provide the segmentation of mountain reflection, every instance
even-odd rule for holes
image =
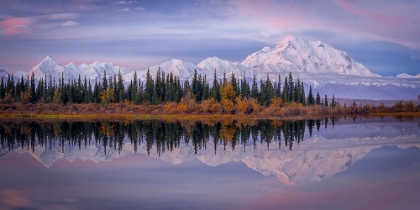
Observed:
[[[110,148],[121,152],[125,137],[129,140],[137,153],[137,146],[141,143],[146,143],[147,147],[147,153],[150,154],[150,151],[154,146],[159,154],[178,148],[181,142],[193,145],[196,154],[198,150],[206,149],[209,140],[213,141],[214,145],[222,144],[224,148],[229,147],[233,149],[239,144],[248,144],[251,140],[255,146],[257,143],[266,144],[269,150],[271,142],[276,142],[280,148],[282,144],[291,150],[293,149],[293,144],[299,144],[304,138],[305,128],[307,127],[309,131],[309,135],[312,136],[314,125],[319,131],[321,123],[327,125],[328,119],[320,120],[274,121],[269,120],[253,121],[236,121],[236,120],[206,123],[198,121],[176,121],[170,122],[153,120],[145,121],[111,122],[112,121],[94,122],[10,122],[0,124],[0,139],[2,148],[12,150],[17,147],[26,148],[33,151],[36,145],[49,149],[54,146],[59,145],[62,151],[65,152],[66,145],[72,146],[77,145],[79,149],[93,143],[97,145],[102,144],[105,154]],[[216,146],[214,152],[217,153]]]
[[[286,121],[272,120],[263,120],[245,121],[235,120],[213,121],[180,121],[176,120],[166,121],[151,120],[137,121],[113,121],[79,122],[62,121],[52,122],[40,122],[12,121],[0,123],[0,139],[1,143],[0,156],[10,151],[15,151],[19,153],[28,153],[48,167],[61,160],[66,159],[72,161],[77,160],[108,161],[134,153],[146,154],[172,164],[179,164],[196,159],[210,166],[216,166],[227,162],[238,161],[245,163],[248,167],[265,175],[276,175],[281,182],[288,184],[299,184],[309,181],[319,181],[349,168],[353,163],[362,158],[372,150],[385,145],[394,145],[403,149],[414,146],[419,147],[420,130],[417,122],[398,122],[394,120],[383,121],[379,119],[357,122],[350,120],[331,118],[325,118],[316,120],[290,120]]]

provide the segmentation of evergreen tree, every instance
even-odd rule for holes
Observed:
[[[277,84],[276,92],[276,96],[280,98],[284,98],[282,97],[281,88],[281,77],[279,73]]]
[[[319,92],[317,92],[316,99],[315,101],[316,105],[320,105],[321,104],[321,100]]]
[[[267,96],[267,90],[265,82],[264,84],[261,78],[260,83],[260,92],[258,96],[258,101],[261,105],[265,105],[266,104]]]
[[[305,93],[304,86],[303,82],[301,82],[301,90],[300,94],[301,102],[305,107],[307,104],[306,97]]]
[[[120,103],[124,101],[124,90],[125,92],[124,87],[123,80],[122,76],[121,71],[119,71],[117,81],[116,101],[119,103]]]
[[[201,83],[202,83],[203,89],[202,87],[203,91],[202,95],[202,100],[207,100],[209,98],[210,92],[209,84],[207,83],[207,79],[205,74],[204,77]]]
[[[333,94],[332,99],[331,106],[333,107],[337,106],[337,102],[335,101],[335,97]]]
[[[96,103],[100,103],[100,96],[101,90],[101,86],[100,82],[95,82],[95,87],[94,85],[93,93],[92,102]]]
[[[146,103],[151,103],[154,91],[154,81],[151,76],[150,74],[150,70],[148,69],[146,74],[146,78],[145,93],[145,97],[144,99]]]
[[[249,85],[246,80],[246,78],[245,71],[243,77],[241,80],[241,85],[240,89],[242,96],[242,97],[247,98],[249,98],[251,94],[250,86]]]
[[[240,89],[236,78],[234,73],[232,71],[231,80],[232,86],[235,93],[235,97],[239,95],[240,93]]]
[[[5,82],[4,84],[4,79],[5,78],[1,77],[0,88],[0,99],[1,101],[4,97],[6,92]]]
[[[259,95],[258,88],[256,80],[256,75],[254,74],[253,78],[253,82],[251,92],[251,97],[257,99],[258,99]]]
[[[132,80],[131,95],[132,103],[136,105],[139,104],[138,89],[137,74],[138,73],[134,72],[133,81]],[[153,94],[153,93],[154,92],[150,93]]]
[[[314,97],[312,92],[312,88],[310,85],[310,87],[307,99],[307,104],[309,105],[313,105],[315,104]]]
[[[33,103],[37,101],[35,85],[35,78],[34,73],[33,71],[30,79],[30,84],[31,90],[30,88],[31,103]]]
[[[292,74],[293,73],[289,72],[288,81],[288,102],[295,101],[296,101],[295,96],[295,88]]]
[[[327,94],[326,96],[325,94],[324,105],[328,107],[328,103]]]
[[[289,94],[290,90],[289,92],[289,86],[288,77],[285,77],[284,85],[283,90],[283,101],[287,103],[290,102]]]
[[[216,70],[215,68],[213,82],[212,86],[210,90],[210,98],[212,98],[220,102],[221,101],[220,86],[217,80],[217,77]]]
[[[104,91],[108,89],[108,82],[106,74],[106,70],[104,70],[104,72],[102,82],[102,90],[100,91]]]

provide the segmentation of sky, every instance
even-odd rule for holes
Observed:
[[[267,46],[275,47],[277,43],[287,36],[303,37],[309,40],[320,40],[348,53],[357,61],[363,64],[372,72],[385,76],[395,76],[400,73],[420,74],[420,16],[418,12],[420,8],[420,1],[410,0],[267,0],[260,1],[232,0],[221,1],[213,0],[157,0],[153,1],[131,0],[124,1],[114,0],[79,0],[69,1],[47,0],[0,0],[0,68],[9,72],[28,71],[49,55],[56,61],[65,65],[72,62],[78,65],[82,63],[107,62],[133,70],[142,70],[174,58],[197,64],[206,58],[214,56],[231,61],[243,61],[246,56]]]

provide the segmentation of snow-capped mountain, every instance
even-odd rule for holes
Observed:
[[[376,77],[380,77],[380,76],[371,72],[361,64],[357,62],[345,52],[335,49],[331,45],[317,41],[311,41],[301,38],[288,37],[280,42],[275,48],[264,47],[263,49],[248,56],[242,63],[244,65],[250,68],[255,72],[266,73],[287,73],[291,72],[296,73],[326,73],[363,76]]]
[[[182,81],[192,78],[194,74],[194,71],[197,70],[199,74],[203,74],[204,76],[204,72],[194,64],[180,60],[176,59],[172,59],[172,60],[156,65],[144,70],[138,71],[136,71],[137,75],[137,78],[143,81],[147,80],[146,79],[147,70],[149,70],[150,75],[154,78],[155,78],[158,71],[159,70],[165,72],[165,75],[172,73],[174,76],[178,76]],[[131,81],[134,77],[134,71],[123,76],[124,80],[127,82]]]
[[[209,166],[216,166],[230,162],[243,162],[251,169],[259,172],[266,176],[276,176],[285,184],[301,184],[312,181],[320,181],[328,178],[339,172],[346,170],[355,162],[363,158],[371,151],[385,145],[394,145],[402,149],[413,147],[420,148],[419,138],[420,134],[417,123],[400,123],[394,122],[390,123],[376,122],[359,124],[337,124],[334,129],[322,129],[309,138],[305,138],[300,144],[295,144],[291,152],[283,143],[280,149],[278,143],[273,141],[269,144],[255,144],[239,145],[234,149],[228,146],[225,150],[223,144],[214,145],[213,140],[209,140],[205,149],[198,150],[196,155],[194,146],[183,141],[177,148],[158,154],[155,144],[150,150],[150,156],[175,165],[185,163],[189,161],[198,160]],[[129,140],[125,139],[120,153],[113,148],[107,147],[105,152],[102,144],[92,144],[79,149],[78,145],[64,144],[64,153],[59,144],[48,146],[35,146],[33,153],[29,148],[16,146],[14,150],[19,153],[28,153],[47,167],[51,167],[56,163],[65,159],[71,161],[78,160],[100,162],[113,160],[135,152],[134,148]],[[137,153],[148,155],[148,144],[144,142],[137,146]],[[0,150],[0,155],[8,152]],[[216,155],[213,148],[217,150]]]
[[[247,66],[245,66],[238,62],[232,62],[220,59],[216,57],[210,57],[198,63],[197,67],[201,68],[208,76],[208,77],[213,78],[214,74],[214,71],[216,71],[216,75],[218,78],[222,78],[225,73],[227,78],[230,78],[233,73],[237,78],[241,78],[245,77],[252,78],[253,76],[252,72],[251,72]]]
[[[420,80],[420,73],[416,75],[410,75],[406,73],[403,73],[399,74],[395,77],[400,78],[419,78]]]
[[[319,91],[322,95],[326,93],[330,98],[333,94],[337,97],[346,98],[373,99],[416,99],[420,88],[420,75],[413,76],[403,73],[395,77],[382,77],[369,71],[366,67],[356,61],[348,54],[320,41],[311,41],[301,38],[288,37],[283,40],[274,48],[266,47],[249,55],[241,62],[233,62],[220,59],[216,57],[208,57],[196,65],[185,61],[174,59],[165,62],[145,69],[136,71],[138,79],[145,81],[147,69],[154,78],[159,69],[167,74],[172,73],[183,81],[192,79],[195,69],[200,75],[205,75],[211,85],[215,69],[217,79],[221,79],[225,74],[228,78],[233,74],[240,79],[244,77],[249,81],[255,75],[258,80],[268,77],[276,81],[279,75],[283,78],[290,72],[306,84],[306,91],[310,84],[315,92]],[[55,61],[48,55],[44,60],[34,67],[28,74],[34,73],[36,79],[44,78],[49,76],[58,81],[63,72],[65,80],[77,79],[79,75],[92,80],[101,79],[105,70],[108,77],[113,76],[121,70],[124,80],[127,84],[134,78],[134,71],[130,71],[122,67],[115,66],[111,63],[103,63],[95,62],[89,65],[85,64],[77,65],[70,63],[65,66]]]
[[[96,79],[101,80],[103,76],[105,70],[107,76],[113,76],[117,74],[121,71],[121,74],[125,74],[129,72],[129,70],[115,66],[111,63],[103,63],[95,62],[89,65],[85,64],[78,66],[71,62],[65,66],[61,64],[54,61],[51,56],[47,56],[46,58],[37,65],[32,68],[28,73],[28,75],[34,74],[35,79],[47,78],[48,80],[50,76],[57,81],[61,78],[61,75],[63,75],[65,81],[76,79],[80,76],[83,80],[84,76],[88,79],[94,80]]]
[[[2,69],[0,69],[0,77],[5,77],[6,79],[9,75],[9,74],[6,70]]]

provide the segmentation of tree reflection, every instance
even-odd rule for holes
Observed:
[[[206,150],[210,140],[214,146],[214,152],[217,153],[217,145],[222,145],[225,150],[229,146],[234,150],[238,145],[242,145],[245,152],[246,145],[253,144],[255,148],[257,144],[266,144],[268,151],[273,144],[281,148],[283,143],[290,151],[297,144],[303,141],[306,134],[312,137],[315,125],[318,132],[323,124],[326,130],[329,121],[333,127],[338,123],[338,118],[332,117],[330,118],[302,120],[271,120],[247,121],[229,120],[208,122],[204,121],[179,121],[175,120],[169,121],[148,120],[140,121],[112,121],[78,122],[61,121],[55,122],[32,122],[12,121],[0,123],[0,142],[3,149],[13,150],[19,148],[34,151],[35,147],[39,146],[47,150],[58,145],[64,154],[66,146],[78,147],[79,150],[94,144],[102,147],[105,154],[110,150],[121,152],[125,143],[129,142],[136,153],[140,144],[145,145],[148,155],[153,148],[159,154],[179,148],[182,142],[192,145],[196,154],[201,150]]]

